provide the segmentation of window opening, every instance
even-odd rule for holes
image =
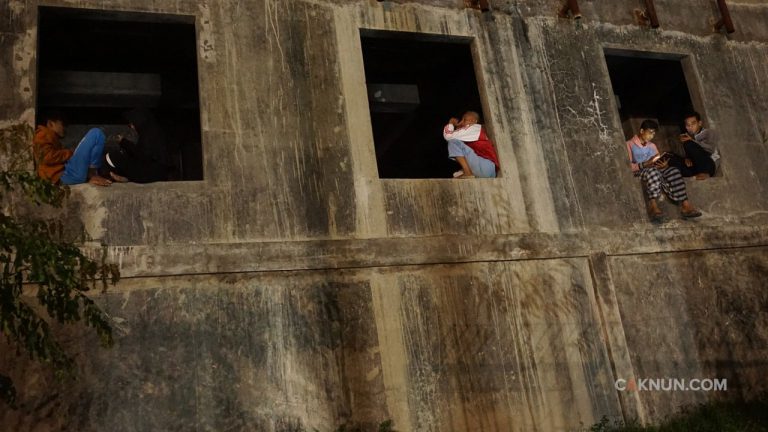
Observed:
[[[361,40],[372,128],[378,168],[379,178],[450,178],[459,165],[447,157],[447,147],[441,131],[451,117],[460,118],[462,113],[469,110],[483,113],[477,84],[471,47],[471,38],[436,36],[401,32],[361,30]]]
[[[95,126],[103,127],[108,137],[119,134],[130,136],[124,114],[132,108],[148,108],[157,119],[166,138],[168,158],[168,180],[203,180],[203,171],[199,108],[196,39],[194,18],[159,14],[105,11],[49,7],[39,9],[37,113],[42,114],[51,110],[61,112],[67,120],[68,126],[64,144],[73,147],[89,128]]]
[[[627,140],[637,133],[643,120],[652,119],[659,123],[659,128],[653,141],[658,146],[660,151],[672,151],[678,154],[683,154],[678,136],[685,132],[684,117],[694,109],[680,56],[667,57],[650,53],[646,56],[639,52],[630,52],[615,54],[607,52],[605,56],[614,95],[616,99],[624,134]]]

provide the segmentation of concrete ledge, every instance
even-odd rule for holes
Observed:
[[[123,277],[145,277],[223,273],[359,268],[454,263],[551,259],[589,256],[596,253],[611,255],[626,255],[768,246],[768,226],[735,224],[728,226],[696,226],[696,222],[689,222],[695,226],[672,229],[659,228],[642,231],[606,231],[571,233],[535,233],[489,236],[447,236],[365,239],[198,244],[116,247],[107,247],[108,260],[119,264]],[[100,248],[94,247],[90,250],[95,254],[101,254]]]

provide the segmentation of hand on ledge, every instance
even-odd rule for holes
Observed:
[[[89,184],[97,185],[98,186],[107,186],[111,185],[111,181],[105,178],[98,175],[93,175],[88,181]]]

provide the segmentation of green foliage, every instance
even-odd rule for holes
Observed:
[[[378,431],[381,432],[394,432],[393,428],[393,424],[392,420],[386,420],[379,425]]]
[[[362,432],[367,429],[365,429],[360,425],[352,426],[347,424],[343,424],[337,428],[334,432]],[[393,428],[393,420],[386,420],[378,425],[378,432],[396,432]]]
[[[69,375],[73,369],[73,362],[57,341],[50,328],[53,321],[64,324],[82,322],[96,331],[103,346],[111,346],[113,342],[111,329],[106,316],[84,292],[98,285],[104,290],[120,278],[116,265],[106,265],[103,255],[100,262],[90,259],[74,244],[63,238],[61,221],[35,217],[28,211],[20,216],[14,211],[20,202],[33,203],[39,210],[43,205],[61,207],[67,196],[68,188],[55,186],[28,171],[29,164],[22,158],[7,157],[0,175],[0,266],[2,270],[0,281],[0,329],[11,344],[26,352],[30,359],[49,363],[60,378]],[[2,130],[3,148],[20,148],[17,141],[26,141],[28,147],[31,130],[28,126],[22,125]],[[10,378],[0,373],[0,398],[11,406],[15,405],[16,391]]]
[[[679,413],[666,419],[659,425],[643,427],[636,422],[625,423],[620,421],[611,422],[608,418],[604,417],[589,429],[590,432],[686,432],[690,431],[707,432],[768,432],[768,397],[764,396],[756,400],[748,402],[713,402],[685,408]]]
[[[626,423],[622,421],[618,420],[611,421],[604,415],[599,422],[592,426],[589,430],[589,432],[616,432],[620,431],[625,432],[636,431],[640,431],[644,430],[637,422],[633,421]]]

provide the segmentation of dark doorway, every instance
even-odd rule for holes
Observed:
[[[361,39],[373,135],[380,178],[448,178],[459,168],[457,163],[447,158],[446,144],[442,136],[442,129],[451,117],[461,117],[463,112],[470,110],[483,113],[474,68],[470,39],[397,32],[361,30]]]
[[[668,55],[629,51],[606,51],[605,57],[625,136],[628,139],[638,132],[640,123],[647,118],[657,120],[660,126],[654,141],[662,150],[671,150],[681,153],[677,136],[684,131],[684,116],[694,109],[682,62],[682,56]]]
[[[37,113],[53,110],[63,113],[69,125],[66,144],[78,139],[90,126],[102,126],[108,134],[120,132],[126,122],[122,115],[129,109],[138,107],[149,108],[159,120],[167,139],[169,155],[168,180],[203,180],[195,25],[193,17],[49,7],[39,9]]]

